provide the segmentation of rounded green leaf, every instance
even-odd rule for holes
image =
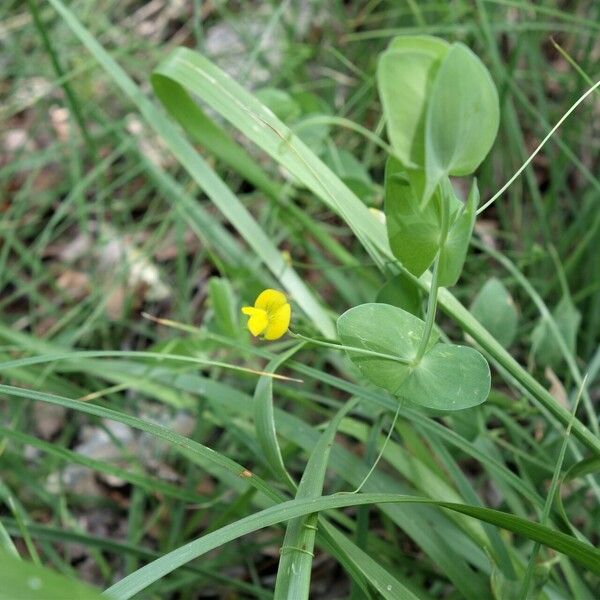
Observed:
[[[449,43],[443,39],[435,36],[427,35],[404,35],[393,38],[388,47],[389,49],[406,50],[425,53],[442,58],[446,53],[450,47]]]
[[[447,411],[466,409],[483,403],[487,398],[490,390],[491,380],[489,366],[482,354],[470,347],[439,343],[425,353],[419,364],[412,368],[400,387],[397,394],[415,404],[432,409]]]
[[[437,343],[437,334],[432,334],[426,351],[420,362],[414,366],[403,364],[392,357],[409,360],[415,357],[424,328],[423,321],[401,309],[390,305],[373,303],[360,305],[349,310],[339,317],[337,324],[339,336],[344,345],[384,354],[391,358],[373,356],[348,351],[349,357],[367,379],[376,385],[417,405],[444,411],[465,409],[480,404],[486,400],[490,389],[490,372],[487,360],[476,350],[469,347]]]
[[[449,203],[450,219],[453,227],[463,206],[453,193],[451,184],[447,178],[438,187],[433,200],[423,205],[421,199],[423,192],[424,176],[422,171],[404,169],[397,159],[390,157],[386,163],[385,176],[385,205],[386,223],[390,247],[394,255],[410,273],[418,277],[431,265],[438,251],[441,241],[441,207],[443,202]],[[451,235],[447,238],[453,244]],[[457,257],[456,252],[452,256]]]
[[[404,273],[400,273],[388,281],[379,291],[376,298],[377,302],[387,304],[398,307],[420,318],[423,316],[423,306],[422,308],[423,295],[421,290],[415,282]]]
[[[425,162],[424,141],[424,131],[427,100],[441,59],[448,50],[449,46],[445,41],[428,36],[408,36],[395,39],[380,57],[377,72],[378,87],[387,123],[388,136],[396,154],[406,167],[423,167]]]
[[[471,313],[497,340],[505,348],[511,344],[517,334],[518,315],[512,297],[501,281],[496,278],[491,278],[484,285],[475,298],[470,308]]]
[[[499,124],[499,106],[497,90],[487,69],[478,57],[468,48],[460,43],[455,43],[444,57],[440,65],[430,91],[425,122],[425,159],[428,197],[432,193],[441,177],[445,175],[467,175],[473,173],[489,152],[496,136]]]
[[[439,271],[439,285],[445,287],[455,285],[459,278],[463,268],[476,218],[476,210],[479,203],[479,194],[476,182],[474,180],[466,203],[461,212],[451,225],[444,247],[440,262]],[[451,193],[457,203],[461,202]]]
[[[542,316],[532,333],[532,349],[536,362],[541,366],[557,367],[564,358],[556,337],[549,324],[547,317]],[[553,311],[552,316],[567,348],[572,354],[576,353],[577,334],[581,321],[581,314],[572,301],[570,297],[564,296]]]
[[[414,183],[397,159],[390,157],[387,162],[385,173],[385,202],[384,206],[388,236],[391,249],[394,255],[410,273],[418,277],[431,265],[437,253],[440,242],[440,215],[435,202],[430,202],[422,209],[419,195],[415,189]]]
[[[411,360],[416,354],[424,329],[424,322],[410,313],[391,305],[374,303],[368,303],[351,308],[338,318],[337,327],[341,342],[345,345],[400,358],[404,360]],[[369,381],[395,394],[409,373],[409,367],[393,359],[350,352],[347,353],[352,361]],[[429,342],[429,347],[437,341],[437,334],[433,334]]]

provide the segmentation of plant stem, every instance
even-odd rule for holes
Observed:
[[[405,359],[399,356],[367,350],[367,349],[339,344],[315,339],[296,333],[290,330],[288,333],[293,337],[300,339],[322,346],[355,353],[394,361],[407,366],[411,365],[412,361],[408,359]]]
[[[444,193],[442,191],[436,198],[440,206],[441,219],[440,245],[435,260],[431,284],[429,293],[425,328],[417,352],[412,364],[417,365],[424,355],[428,345],[435,320],[439,287],[438,283],[439,271],[439,267],[444,253],[449,227],[449,204]]]
[[[424,331],[413,364],[418,364],[422,358],[428,345],[435,320],[435,316],[437,307],[438,289],[438,276],[440,260],[442,252],[442,248],[440,248],[435,260],[430,291],[429,293],[426,318]]]

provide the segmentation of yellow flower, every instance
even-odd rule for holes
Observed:
[[[250,317],[247,323],[247,327],[254,337],[264,333],[264,338],[268,340],[276,340],[283,336],[287,331],[289,326],[291,315],[291,308],[286,297],[282,292],[271,289],[266,289],[257,297],[253,307],[249,306],[242,307],[242,312]]]

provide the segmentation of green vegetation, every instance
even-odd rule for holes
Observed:
[[[0,6],[0,307],[0,599],[139,598],[376,599],[586,599],[600,596],[600,425],[597,414],[600,362],[600,204],[597,67],[600,6],[591,1],[533,3],[509,0],[438,2],[213,2],[9,0]],[[284,291],[292,308],[290,332],[270,342],[251,336],[241,309],[267,288]],[[276,318],[266,311],[258,331]]]

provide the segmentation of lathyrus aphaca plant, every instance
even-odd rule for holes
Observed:
[[[474,226],[479,197],[476,181],[472,181],[465,203],[456,196],[450,177],[472,175],[490,150],[497,133],[499,122],[499,105],[497,91],[487,69],[476,55],[461,43],[450,44],[440,39],[427,36],[396,37],[378,59],[377,81],[393,155],[388,158],[385,171],[385,216],[390,248],[405,271],[386,286],[383,296],[389,303],[395,288],[401,291],[395,304],[372,303],[356,306],[339,317],[337,324],[340,339],[351,359],[366,378],[399,398],[420,406],[441,410],[458,410],[478,405],[486,400],[490,387],[490,372],[486,359],[474,348],[441,342],[435,328],[435,317],[439,288],[455,285],[460,276]],[[433,270],[425,318],[421,320],[419,302],[401,302],[410,296],[411,281],[422,276],[433,265]]]

